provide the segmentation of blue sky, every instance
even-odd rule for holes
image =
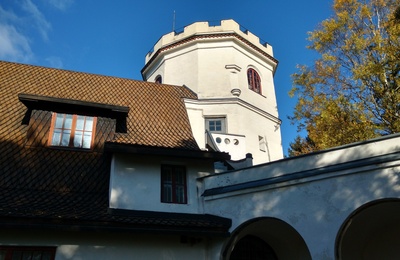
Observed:
[[[307,41],[307,32],[314,30],[319,23],[332,15],[332,0],[284,0],[280,1],[264,0],[204,0],[200,1],[190,0],[156,0],[150,1],[117,0],[0,0],[0,59],[30,64],[141,80],[140,70],[144,65],[144,57],[161,36],[172,31],[175,10],[175,30],[197,21],[208,21],[213,22],[225,19],[233,19],[250,31],[273,46],[275,58],[279,59],[279,66],[274,78],[278,103],[279,115],[283,122],[281,128],[284,154],[297,134],[296,126],[290,124],[287,116],[292,114],[296,99],[288,97],[288,92],[292,86],[291,76],[296,70],[296,64],[311,64],[316,55],[311,51],[306,49]]]

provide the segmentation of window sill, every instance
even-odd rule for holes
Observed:
[[[93,148],[80,148],[72,147],[56,146],[47,146],[47,148],[55,150],[60,150],[71,151],[88,152],[93,152]]]

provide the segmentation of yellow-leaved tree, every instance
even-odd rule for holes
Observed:
[[[303,138],[299,136],[291,143],[288,155],[292,156],[320,150],[384,135],[400,132],[400,0],[335,0],[333,4],[334,17],[323,21],[316,30],[310,33],[309,38],[310,44],[308,48],[317,51],[319,56],[312,66],[298,65],[298,72],[292,75],[293,81],[293,87],[289,94],[298,99],[291,121],[298,125],[299,131],[303,130],[307,131],[307,136]]]

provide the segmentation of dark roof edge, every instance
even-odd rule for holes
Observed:
[[[143,80],[147,80],[144,77],[144,71],[148,68],[149,64],[153,62],[159,54],[165,50],[172,48],[179,45],[199,39],[208,38],[206,37],[215,38],[216,36],[223,37],[234,37],[246,44],[259,53],[265,57],[266,57],[276,64],[274,72],[276,71],[279,61],[275,58],[261,49],[257,46],[237,33],[228,31],[217,31],[219,32],[214,32],[199,34],[194,34],[189,36],[185,38],[185,37],[176,41],[161,47],[155,51],[155,53],[145,65],[141,70],[141,73]]]
[[[169,156],[173,156],[186,158],[207,159],[211,159],[215,161],[228,160],[230,159],[230,155],[228,153],[220,152],[213,152],[198,150],[192,150],[179,148],[156,147],[137,145],[127,144],[121,143],[105,142],[105,151],[113,152],[126,153],[156,155]]]
[[[138,216],[145,218],[152,217],[161,217],[167,219],[171,218],[175,220],[184,219],[211,221],[217,223],[225,228],[230,228],[232,223],[231,219],[219,216],[208,214],[189,213],[171,212],[148,211],[144,210],[134,210],[124,209],[112,208],[108,208],[108,214],[116,216],[123,216],[128,217],[133,216],[137,217]]]
[[[231,185],[219,187],[208,189],[206,189],[202,195],[206,197],[216,195],[247,189],[276,184],[285,182],[298,180],[315,176],[324,174],[328,174],[333,172],[340,171],[352,168],[358,168],[366,166],[380,164],[388,162],[395,160],[400,160],[400,152],[394,152],[396,153],[382,155],[369,158],[332,165],[327,166],[319,168],[302,171],[278,176]]]
[[[83,108],[87,108],[98,109],[115,113],[122,113],[127,114],[129,111],[129,107],[99,103],[77,100],[44,96],[22,93],[18,94],[18,99],[28,107],[34,107],[32,108],[38,107],[47,106],[51,104],[66,105],[75,106]]]
[[[226,237],[230,234],[228,230],[230,226],[224,228],[210,227],[212,228],[200,227],[176,227],[166,226],[123,224],[116,222],[100,222],[92,221],[72,220],[48,219],[28,218],[2,217],[0,220],[0,228],[3,230],[47,230],[60,231],[81,232],[85,231],[90,232],[134,233],[149,233],[179,235],[216,236]]]

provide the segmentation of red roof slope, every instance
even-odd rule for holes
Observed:
[[[189,149],[199,150],[191,131],[190,125],[183,100],[183,98],[196,98],[195,94],[185,87],[167,85],[106,76],[26,65],[0,61],[0,93],[1,99],[0,112],[1,138],[23,138],[14,132],[21,126],[11,124],[10,117],[21,116],[27,108],[17,99],[20,93],[67,99],[129,107],[127,122],[127,133],[117,133],[112,142],[159,147]]]

